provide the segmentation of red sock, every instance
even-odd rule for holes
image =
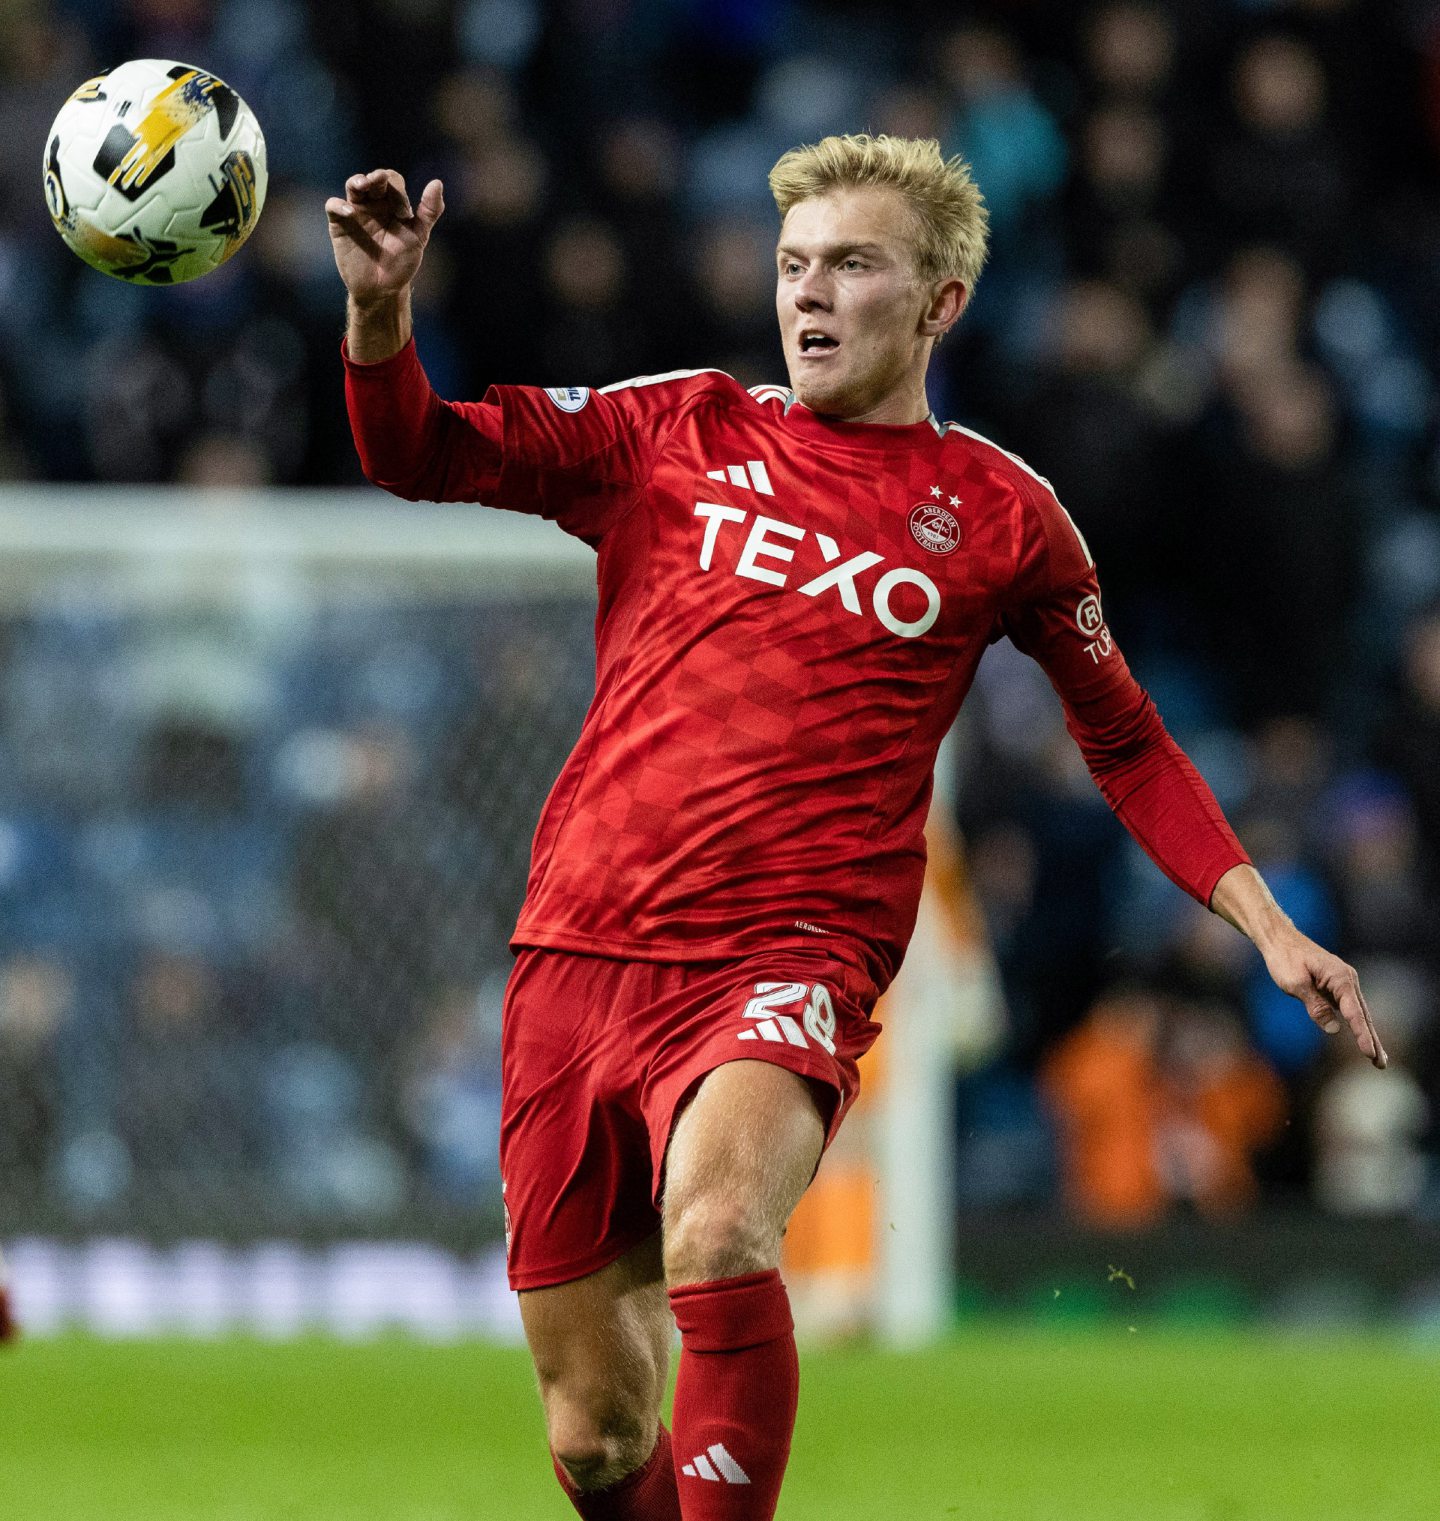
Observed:
[[[4,1255],[0,1253],[0,1344],[18,1339],[19,1327],[14,1315]]]
[[[669,1296],[682,1341],[673,1416],[675,1458],[684,1521],[771,1521],[777,1505],[790,1448],[798,1397],[798,1363],[788,1296],[778,1270],[672,1289]]]
[[[661,1424],[655,1449],[644,1465],[615,1485],[602,1491],[578,1492],[565,1471],[556,1460],[555,1470],[561,1484],[579,1515],[587,1521],[682,1521],[669,1431]]]

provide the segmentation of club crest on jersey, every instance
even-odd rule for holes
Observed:
[[[961,537],[960,522],[948,509],[936,502],[920,502],[913,507],[909,516],[910,531],[918,544],[929,552],[939,555],[948,555],[958,547]]]
[[[590,388],[581,386],[570,386],[566,387],[546,388],[545,393],[560,410],[569,413],[578,412],[586,405],[590,397]]]

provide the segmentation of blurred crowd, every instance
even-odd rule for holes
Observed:
[[[764,174],[783,149],[839,129],[931,136],[970,159],[991,210],[994,253],[961,326],[936,355],[934,409],[998,440],[1050,477],[1094,548],[1116,636],[1297,923],[1357,962],[1394,1062],[1383,1076],[1335,1054],[1230,929],[1187,903],[1134,851],[1091,787],[1038,670],[1003,644],[988,655],[962,725],[956,806],[1005,993],[1007,1040],[959,1084],[962,1204],[1023,1207],[1064,1195],[1088,1219],[1138,1224],[1177,1207],[1232,1214],[1260,1198],[1311,1198],[1338,1212],[1440,1215],[1440,253],[1440,6],[1429,0],[1136,0],[885,6],[860,0],[353,0],[0,0],[0,478],[250,485],[358,482],[338,385],[341,302],[321,208],[349,172],[381,163],[446,182],[447,205],[417,292],[420,351],[441,394],[477,396],[490,381],[585,385],[686,366],[719,365],[751,384],[784,379],[772,302],[775,219]],[[95,687],[135,632],[78,626],[70,608],[8,629],[0,717],[6,823],[0,820],[0,1151],[85,1198],[120,1198],[136,1169],[174,1167],[199,1117],[246,1161],[335,1199],[400,1197],[417,1177],[449,1199],[490,1183],[495,993],[518,864],[468,821],[501,784],[529,824],[572,721],[540,703],[523,644],[422,701],[452,651],[437,629],[371,626],[392,667],[356,692],[355,651],[322,630],[266,653],[239,724],[162,701],[126,730],[129,761],[93,796]],[[250,245],[217,275],[172,291],[134,290],[83,268],[49,228],[39,176],[42,137],[61,101],[93,68],[134,56],[176,57],[217,71],[255,107],[270,143],[271,197]],[[179,940],[165,929],[208,902],[205,870],[235,852],[222,876],[240,924]],[[511,720],[537,736],[532,783],[496,756],[494,736]],[[104,926],[128,873],[152,884],[147,923]],[[47,919],[27,863],[68,861]],[[558,616],[555,639],[585,680],[584,628]],[[325,710],[321,669],[352,695],[350,707],[309,719],[297,695]],[[126,1057],[101,1072],[86,1034],[99,1020]],[[388,922],[396,896],[425,908],[420,934]],[[183,1106],[168,1100],[167,1064],[190,1075]],[[304,793],[330,766],[346,784]]]
[[[508,937],[521,901],[534,820],[588,704],[591,608],[584,598],[406,607],[365,594],[296,586],[279,603],[178,612],[134,607],[105,584],[73,574],[64,595],[0,624],[5,700],[0,736],[0,1205],[11,1219],[124,1218],[205,1230],[228,1219],[375,1218],[463,1207],[498,1217],[499,1026]]]

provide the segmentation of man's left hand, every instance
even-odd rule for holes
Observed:
[[[1300,932],[1279,906],[1254,866],[1246,864],[1233,867],[1220,878],[1210,900],[1210,908],[1255,942],[1276,985],[1303,1003],[1311,1019],[1328,1034],[1335,1034],[1348,1025],[1361,1051],[1381,1070],[1389,1063],[1371,1017],[1354,968]]]
[[[1289,925],[1288,933],[1282,932],[1260,948],[1271,977],[1280,988],[1301,1001],[1312,1019],[1326,1034],[1336,1034],[1347,1024],[1361,1050],[1380,1070],[1387,1066],[1388,1058],[1377,1033],[1354,968]]]

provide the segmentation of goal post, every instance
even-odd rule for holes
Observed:
[[[939,1340],[953,1325],[956,1299],[956,1149],[954,1103],[957,1072],[975,1065],[992,1049],[1000,1034],[1002,1001],[996,972],[964,871],[962,847],[953,818],[954,750],[949,740],[941,746],[927,833],[928,865],[916,927],[900,972],[876,1009],[884,1034],[862,1061],[860,1097],[795,1216],[786,1244],[787,1270],[799,1325],[819,1338],[872,1332],[893,1348],[912,1349]]]

